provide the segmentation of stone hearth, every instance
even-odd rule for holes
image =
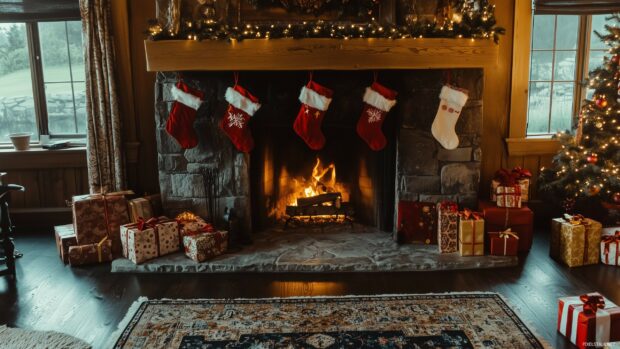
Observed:
[[[348,226],[331,226],[322,231],[317,229],[291,230],[274,229],[256,234],[254,244],[238,252],[226,254],[204,263],[195,263],[180,253],[162,257],[137,266],[127,259],[115,260],[112,264],[112,272],[156,272],[191,273],[246,272],[381,272],[445,270],[505,267],[518,265],[518,258],[489,256],[477,257],[461,257],[458,253],[448,254],[440,254],[436,245],[398,245],[390,239],[389,234],[367,227],[356,225],[352,231]]]

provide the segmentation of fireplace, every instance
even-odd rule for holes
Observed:
[[[383,151],[373,152],[356,133],[356,124],[362,112],[362,97],[373,76],[370,71],[315,71],[315,81],[334,90],[334,98],[321,128],[327,140],[324,149],[312,151],[293,130],[293,123],[300,108],[299,91],[309,78],[307,72],[242,72],[240,83],[260,98],[263,108],[250,120],[255,146],[250,154],[238,153],[217,125],[226,105],[223,97],[226,88],[232,84],[232,72],[182,73],[183,80],[205,93],[206,102],[200,110],[195,127],[201,143],[194,149],[182,150],[165,131],[165,125],[172,102],[170,91],[177,78],[177,73],[158,73],[156,88],[160,187],[167,214],[172,215],[184,210],[190,210],[207,217],[205,192],[200,172],[205,168],[216,168],[219,174],[216,222],[223,217],[226,209],[233,208],[247,231],[261,231],[284,223],[292,212],[308,213],[295,207],[299,200],[326,194],[325,206],[342,208],[339,213],[361,224],[385,231],[394,231],[395,208],[399,200],[430,201],[454,200],[466,206],[474,205],[477,198],[481,152],[479,147],[482,127],[482,99],[483,69],[429,70],[392,70],[379,72],[379,82],[398,91],[398,103],[388,116],[382,128],[389,143]],[[469,90],[470,99],[463,111],[456,128],[461,143],[456,150],[444,150],[429,132],[439,104],[439,93],[447,78],[455,85]],[[314,214],[331,216],[329,207]]]

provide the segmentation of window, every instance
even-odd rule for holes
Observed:
[[[533,15],[530,62],[529,89],[527,115],[527,136],[550,135],[559,131],[570,130],[584,100],[587,96],[586,86],[585,82],[590,70],[603,63],[603,58],[608,51],[608,47],[596,36],[595,32],[605,32],[606,15]]]
[[[8,133],[29,132],[33,134],[33,141],[37,141],[40,135],[61,138],[84,137],[86,130],[85,99],[85,74],[80,21],[58,21],[42,22],[31,21],[23,23],[0,23],[0,143],[9,142]]]

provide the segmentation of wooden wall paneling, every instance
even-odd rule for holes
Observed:
[[[532,172],[532,177],[530,187],[530,195],[533,199],[537,197],[537,190],[536,186],[539,173],[540,163],[540,156],[525,156],[524,159],[523,165],[522,167],[527,169]]]

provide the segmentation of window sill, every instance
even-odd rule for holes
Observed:
[[[17,151],[10,147],[4,147],[0,148],[0,171],[23,170],[42,169],[67,168],[86,167],[86,147],[82,147],[68,148],[56,150],[50,150],[44,149],[39,146],[34,146],[30,149],[25,151]]]
[[[540,155],[552,155],[557,153],[561,146],[559,140],[546,137],[544,138],[509,138],[505,139],[507,146],[509,156],[517,156]]]

